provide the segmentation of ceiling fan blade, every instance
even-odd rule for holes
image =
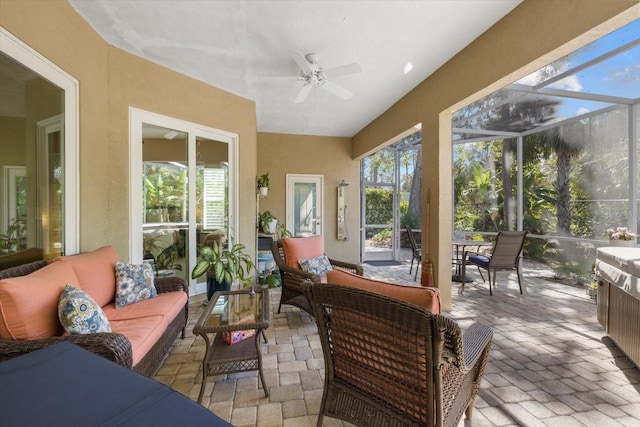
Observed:
[[[308,74],[315,70],[313,65],[308,62],[304,54],[299,51],[294,50],[290,50],[290,54],[292,58],[304,73]]]
[[[359,73],[363,71],[362,67],[357,63],[353,63],[331,68],[323,71],[323,72],[327,79],[332,79],[343,76],[353,74]]]
[[[347,100],[353,98],[353,93],[342,87],[336,84],[329,81],[324,81],[320,86],[329,92],[334,94],[343,99]]]
[[[308,95],[311,91],[313,87],[312,86],[311,84],[307,83],[301,88],[295,100],[295,103],[301,103],[305,101]]]

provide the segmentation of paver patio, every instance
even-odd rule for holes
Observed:
[[[640,371],[603,332],[596,319],[596,305],[583,288],[552,282],[553,273],[538,264],[525,262],[524,281],[525,294],[520,296],[515,274],[499,273],[497,286],[492,297],[475,269],[469,269],[467,273],[475,279],[474,284],[467,284],[462,295],[454,291],[452,316],[465,330],[474,320],[494,327],[493,345],[479,396],[476,400],[472,422],[476,426],[640,426]],[[267,332],[269,343],[262,346],[265,379],[271,395],[267,399],[259,388],[256,372],[210,377],[202,404],[235,426],[315,426],[322,393],[323,359],[314,321],[311,317],[295,308],[286,305],[280,314],[276,314],[279,292],[276,288],[271,294],[272,323]],[[196,401],[201,383],[201,361],[204,354],[204,341],[192,335],[192,328],[202,309],[202,297],[195,297],[191,306],[188,334],[184,340],[179,339],[155,377]],[[365,264],[365,275],[411,285],[418,285],[408,273],[409,265],[375,267]],[[345,426],[350,424],[326,417],[325,426]]]

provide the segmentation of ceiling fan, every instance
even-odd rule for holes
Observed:
[[[325,70],[318,65],[320,57],[317,53],[310,53],[305,55],[300,52],[292,49],[289,53],[301,70],[298,80],[305,82],[301,88],[295,100],[295,104],[304,102],[311,91],[315,87],[320,87],[329,92],[343,99],[347,100],[352,98],[353,93],[330,80],[332,80],[338,77],[362,72],[362,67],[357,63],[348,64]]]

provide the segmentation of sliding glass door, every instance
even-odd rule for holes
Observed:
[[[225,132],[138,110],[131,110],[131,187],[132,225],[131,256],[132,262],[146,261],[153,264],[158,277],[177,276],[191,282],[190,272],[195,264],[202,245],[215,243],[227,245],[232,241],[236,230],[237,207],[235,189],[235,183],[237,136]],[[206,275],[190,283],[191,294],[206,292]]]

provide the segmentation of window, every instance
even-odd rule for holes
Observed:
[[[34,247],[42,248],[45,258],[78,252],[76,175],[77,171],[77,81],[0,27],[0,86],[4,90],[0,100],[0,190],[1,209],[0,216],[0,255]]]

